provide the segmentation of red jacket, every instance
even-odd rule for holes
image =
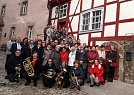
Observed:
[[[92,50],[88,52],[88,64],[87,65],[91,67],[93,63],[90,62],[90,60],[94,60],[99,58],[99,55],[97,51],[92,51]]]
[[[67,52],[60,52],[60,62],[64,60],[65,62],[66,60],[66,65],[68,65],[68,59],[69,61],[68,57],[69,53]]]
[[[89,74],[92,75],[92,74],[96,76],[94,77],[98,77],[99,81],[100,82],[104,82],[103,75],[103,71],[104,73],[103,67],[99,64],[98,66],[93,64],[89,70]]]

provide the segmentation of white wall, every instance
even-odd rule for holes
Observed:
[[[104,35],[104,37],[115,36],[115,25],[107,25],[109,26],[105,26]]]
[[[57,27],[57,19],[51,21],[52,25],[53,26]],[[55,20],[55,24],[54,22]]]
[[[118,1],[116,0],[107,0],[107,2]]]
[[[104,0],[94,0],[94,7],[99,6],[104,4]]]
[[[79,0],[73,0],[71,1],[70,10],[70,15],[74,14],[77,4]],[[76,13],[79,13],[80,11],[80,1],[79,4],[77,8]]]
[[[106,41],[96,41],[96,45],[102,46],[101,45],[106,42],[108,41]]]
[[[83,0],[82,3],[83,1],[82,6],[82,11],[85,10],[86,10],[91,8],[92,0]]]
[[[120,23],[119,26],[118,36],[125,36],[126,33],[134,33],[134,22],[129,22],[125,23]]]
[[[91,33],[91,34],[92,39],[94,37],[101,37],[101,32],[97,33]]]
[[[117,4],[110,4],[112,5],[107,5],[106,8],[106,15],[105,22],[109,22],[116,21],[116,12]]]
[[[120,20],[124,19],[133,18],[134,18],[134,10],[133,12],[134,6],[134,1],[128,1],[130,2],[121,3],[120,8]]]
[[[57,6],[56,6],[52,8],[52,13],[51,18],[55,18],[55,10]]]
[[[72,21],[71,24],[73,33],[74,32],[78,31],[78,26],[79,16],[74,16]],[[70,22],[72,18],[73,17],[70,17]]]
[[[79,39],[81,39],[81,43],[85,43],[88,44],[88,34],[82,34],[84,35],[79,35]]]

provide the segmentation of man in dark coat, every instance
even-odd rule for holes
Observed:
[[[10,82],[19,82],[18,79],[18,75],[15,73],[20,72],[21,68],[20,70],[20,67],[23,62],[23,58],[20,56],[21,52],[20,50],[16,50],[15,53],[15,55],[14,55],[8,59],[7,64],[7,75]]]
[[[79,62],[77,59],[75,62],[74,60],[74,65],[75,66],[71,67],[69,75],[70,79],[71,87],[72,90],[75,86],[76,85],[78,90],[80,90],[80,84],[82,83],[84,75],[83,76],[83,71],[81,67],[79,66]]]
[[[80,50],[79,48],[76,52],[76,61],[77,59],[80,63],[80,65],[83,71],[84,75],[84,79],[85,79],[87,74],[86,70],[87,64],[87,60],[88,58],[87,53],[84,49],[84,47],[82,43],[80,46]]]
[[[21,54],[23,54],[23,50],[24,52],[23,47],[23,46],[21,42],[21,38],[19,37],[17,37],[16,42],[17,43],[13,43],[10,50],[14,56],[17,49],[20,50],[21,50]]]
[[[110,63],[116,63],[117,65],[116,61],[117,57],[117,52],[114,47],[114,46],[111,45],[111,49],[107,52],[106,57],[107,62],[108,60],[109,65],[109,69],[108,78],[108,82],[113,82],[114,76],[115,67],[110,65],[112,64]]]

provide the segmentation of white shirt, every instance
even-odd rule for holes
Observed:
[[[17,49],[21,50],[22,47],[21,47],[20,43],[17,43]]]
[[[68,66],[73,66],[73,62],[75,61],[76,54],[76,50],[74,53],[72,52],[69,53],[69,59]]]
[[[101,56],[103,59],[107,59],[106,58],[105,50],[103,51],[101,51]]]

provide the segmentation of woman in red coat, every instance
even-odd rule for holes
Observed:
[[[100,86],[100,83],[104,82],[103,76],[103,72],[104,72],[103,68],[101,64],[99,64],[99,60],[97,59],[93,61],[95,62],[94,63],[91,67],[89,71],[91,84],[90,83],[90,87],[93,87],[94,86],[94,82],[97,86]]]
[[[99,55],[97,51],[96,50],[95,46],[91,47],[93,48],[88,52],[88,64],[86,64],[90,67],[91,67],[94,61],[94,60],[99,58]]]
[[[61,63],[63,60],[66,61],[66,65],[68,65],[68,57],[69,53],[67,52],[65,47],[62,47],[62,51],[60,53],[60,59]]]

